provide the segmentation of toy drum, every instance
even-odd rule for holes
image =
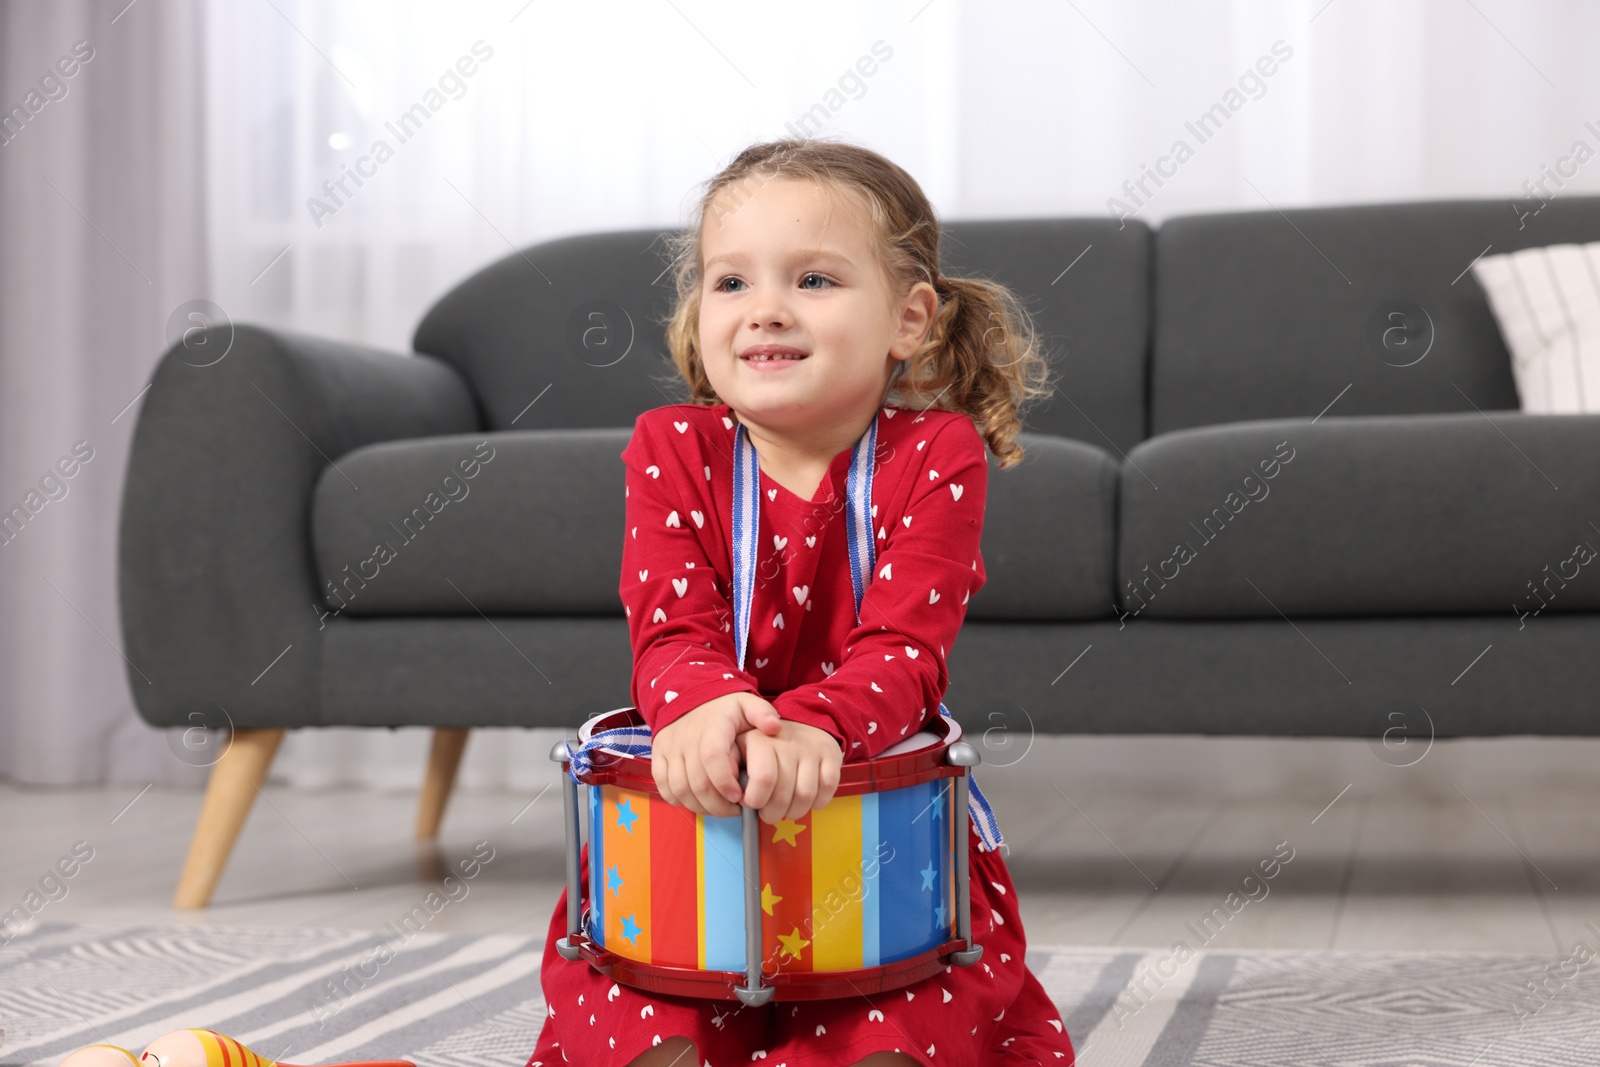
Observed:
[[[752,807],[730,817],[704,817],[662,800],[655,787],[650,758],[599,747],[580,781],[587,788],[589,896],[580,904],[580,785],[566,765],[579,744],[606,730],[645,725],[635,709],[629,706],[590,719],[576,741],[559,742],[550,757],[564,765],[568,933],[556,946],[565,959],[584,959],[606,976],[649,992],[740,1001],[749,1005],[878,993],[919,981],[953,964],[971,966],[983,953],[971,940],[968,883],[968,770],[979,761],[976,749],[962,741],[959,723],[944,715],[872,760],[841,764],[839,786],[828,806],[767,826]]]

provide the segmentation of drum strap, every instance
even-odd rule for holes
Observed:
[[[742,423],[736,427],[732,521],[734,631],[739,667],[744,669],[759,527],[759,472],[757,455]],[[854,447],[847,478],[849,555],[858,626],[862,599],[874,572],[875,546],[872,530],[871,490],[877,431],[876,417]],[[648,726],[619,727],[593,734],[571,757],[568,768],[575,780],[591,772],[591,751],[601,747],[632,756],[647,758],[652,754]],[[985,848],[995,850],[1004,840],[990,805],[979,788],[975,776],[969,773],[970,814]],[[941,700],[938,711],[947,717],[950,713]]]

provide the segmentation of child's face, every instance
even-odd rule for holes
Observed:
[[[708,380],[719,396],[742,415],[776,429],[857,423],[880,404],[896,361],[909,358],[926,335],[938,302],[933,287],[921,282],[902,298],[893,293],[869,241],[868,217],[853,197],[834,194],[831,220],[825,191],[810,181],[780,179],[734,193],[727,191],[706,211],[701,236],[703,264],[698,338]],[[758,344],[785,345],[808,354],[803,360],[753,367],[740,354]]]

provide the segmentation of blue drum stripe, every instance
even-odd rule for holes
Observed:
[[[863,910],[862,908],[863,966],[879,966],[879,934],[880,914],[884,899],[879,887],[880,855],[884,851],[879,834],[878,807],[878,793],[869,793],[861,795]]]
[[[588,936],[603,947],[604,941],[603,903],[605,886],[603,837],[602,796],[603,787],[593,786],[588,788],[590,814],[589,859],[589,886],[590,920]]]
[[[740,817],[703,817],[704,857],[701,875],[704,886],[705,913],[701,918],[705,932],[706,969],[743,971],[745,963],[742,821]]]
[[[879,886],[886,905],[879,917],[879,949],[882,963],[903,959],[943,943],[934,922],[935,909],[940,903],[939,869],[942,865],[944,820],[932,817],[940,779],[879,793],[879,834],[889,845],[880,861]]]
[[[935,870],[932,899],[935,909],[930,921],[930,934],[936,945],[949,937],[953,908],[954,872],[949,830],[952,820],[950,816],[954,797],[953,778],[939,778],[931,782],[932,791],[930,806],[923,819],[933,821],[934,866]]]
[[[946,875],[944,901],[949,909],[944,915],[944,933],[948,937],[955,937],[955,849],[966,848],[966,829],[969,820],[955,808],[955,777],[947,777],[944,781],[944,788],[951,802],[944,815],[944,871]],[[968,876],[972,872],[968,866]]]

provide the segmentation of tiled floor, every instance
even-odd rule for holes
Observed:
[[[1480,740],[1439,743],[1429,762],[1398,770],[1372,758],[1362,742],[1306,739],[1117,739],[1050,738],[1011,767],[985,767],[978,772],[1011,844],[1010,863],[1030,941],[1039,944],[1166,946],[1180,937],[1217,947],[1451,949],[1563,954],[1587,921],[1600,925],[1600,761],[1591,780],[1583,777],[1584,756],[1600,756],[1597,741]],[[415,794],[349,790],[305,791],[274,785],[257,802],[210,909],[179,913],[167,907],[199,804],[199,792],[160,786],[49,790],[0,786],[0,910],[24,903],[58,859],[85,841],[94,856],[39,910],[38,919],[380,927],[418,905],[450,867],[486,840],[494,857],[433,920],[439,930],[542,934],[563,878],[558,791],[460,792],[452,801],[439,845],[418,846],[410,837]],[[1570,772],[1560,781],[1538,774],[1539,754],[1529,744],[1559,745]],[[1511,750],[1519,751],[1522,770],[1496,768]],[[1260,863],[1277,859],[1272,879],[1260,879]]]

